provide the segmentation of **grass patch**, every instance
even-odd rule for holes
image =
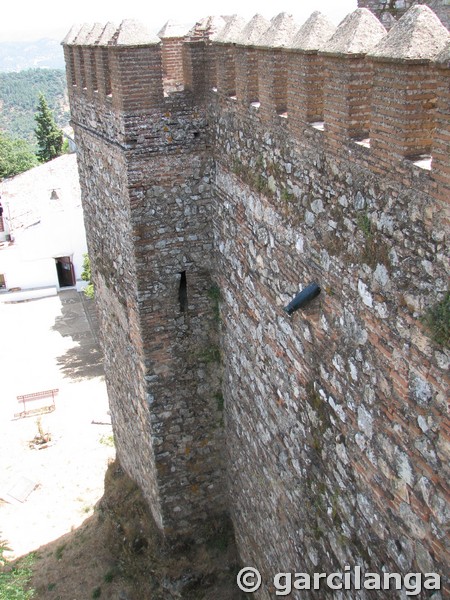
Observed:
[[[388,248],[373,224],[368,215],[364,213],[357,216],[357,226],[364,235],[364,246],[361,251],[360,258],[363,262],[373,268],[375,268],[377,264],[384,264],[388,269],[390,264]]]
[[[216,363],[221,363],[221,357],[220,348],[217,346],[212,346],[199,353],[199,360],[207,364]]]
[[[368,215],[366,214],[360,214],[357,218],[357,225],[358,227],[364,234],[367,237],[372,235],[372,224],[370,219]]]
[[[66,547],[66,543],[62,545],[58,546],[55,552],[55,556],[58,561],[62,559],[64,551]]]
[[[34,597],[34,590],[27,588],[32,575],[32,566],[35,561],[35,554],[30,554],[24,558],[17,561],[12,565],[7,565],[4,556],[4,552],[9,549],[4,541],[0,541],[0,600],[28,600]]]
[[[222,299],[220,287],[214,282],[213,285],[209,288],[208,292],[208,296],[212,302],[213,308],[214,319],[216,322],[220,322],[220,303]]]
[[[117,573],[117,569],[113,568],[113,569],[108,570],[105,574],[103,578],[105,583],[111,583],[114,579],[115,578]]]
[[[224,407],[224,398],[222,393],[221,392],[217,392],[214,396],[216,400],[217,404],[217,407],[219,411],[223,411]]]
[[[296,197],[295,197],[294,193],[290,192],[288,189],[284,188],[281,192],[281,199],[285,202],[291,202],[295,201]]]
[[[109,447],[113,447],[115,446],[114,437],[112,434],[110,435],[102,435],[100,438],[100,442],[101,444]]]
[[[447,292],[442,300],[438,302],[428,309],[426,313],[421,317],[421,321],[429,331],[431,339],[438,344],[446,348],[450,347],[450,292]]]

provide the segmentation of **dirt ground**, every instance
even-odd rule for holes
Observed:
[[[10,556],[20,556],[57,538],[80,525],[92,511],[95,504],[102,495],[104,475],[109,460],[114,458],[107,394],[102,371],[101,354],[92,328],[86,316],[81,294],[69,289],[54,297],[11,304],[0,304],[0,317],[2,336],[0,351],[1,376],[0,429],[0,497],[3,501],[0,506],[0,533],[11,549]],[[56,410],[40,417],[42,430],[51,436],[49,446],[41,449],[31,449],[29,443],[38,433],[37,416],[14,419],[14,414],[22,410],[15,396],[48,389],[59,389],[55,402]],[[36,401],[28,406],[38,408],[48,401]],[[32,491],[24,498],[31,487]]]
[[[33,600],[87,600],[100,597],[109,600],[234,600],[242,597],[235,584],[235,575],[238,569],[231,525],[224,519],[213,524],[200,544],[190,539],[171,545],[160,536],[139,491],[116,462],[100,351],[97,340],[97,326],[94,305],[74,290],[67,290],[54,297],[12,304],[0,304],[1,339],[0,350],[1,377],[0,384],[0,540],[5,540],[11,550],[5,555],[13,561],[32,552],[34,556],[30,586],[34,591]],[[39,417],[13,418],[21,410],[16,395],[54,388],[59,390],[54,411]],[[39,432],[51,436],[48,443],[30,448],[30,443]]]
[[[235,580],[238,569],[232,531],[226,520],[213,523],[205,540],[200,544],[186,539],[172,544],[163,539],[155,526],[140,492],[124,473],[117,463],[111,463],[106,474],[105,493],[95,509],[94,514],[85,521],[81,527],[37,550],[30,586],[35,592],[32,600],[88,600],[92,598],[102,598],[113,600],[240,600],[244,597],[237,588]]]

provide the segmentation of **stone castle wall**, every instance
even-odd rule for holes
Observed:
[[[266,24],[258,16],[245,26],[233,18],[212,41],[185,41],[182,46],[152,38],[137,24],[125,21],[119,29],[89,29],[73,32],[64,40],[73,120],[76,131],[89,247],[102,324],[108,388],[119,457],[125,469],[141,486],[160,527],[169,535],[195,534],[228,509],[233,519],[242,562],[259,568],[264,582],[256,598],[275,598],[270,579],[278,572],[342,571],[345,564],[360,565],[364,571],[439,572],[444,580],[443,598],[450,588],[444,576],[449,559],[448,528],[448,350],[432,341],[420,318],[449,289],[446,244],[450,183],[448,111],[449,35],[429,9],[415,7],[388,34],[369,11],[358,8],[337,30],[316,12],[301,29],[285,14]],[[282,308],[311,281],[319,285],[322,293],[304,309],[289,316]],[[336,598],[325,589],[298,597]],[[421,41],[412,54],[408,40],[418,35]],[[362,598],[361,593],[347,592],[345,598]]]

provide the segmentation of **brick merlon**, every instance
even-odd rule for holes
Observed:
[[[78,23],[80,24],[74,24],[61,42],[61,45],[72,45],[74,42],[76,38],[82,27],[82,24]]]
[[[292,48],[309,52],[316,51],[323,47],[328,40],[333,36],[336,30],[336,26],[324,15],[318,11],[315,11],[299,29],[292,41]]]
[[[370,52],[370,56],[374,59],[415,62],[434,60],[450,40],[450,35],[448,31],[430,8],[424,5],[413,5],[405,14],[392,28],[384,39]]]
[[[336,55],[364,55],[369,53],[381,40],[386,34],[386,30],[380,22],[368,9],[362,8],[358,8],[347,16],[341,23],[334,34],[321,50],[321,53]]]
[[[187,36],[190,30],[190,26],[183,24],[177,22],[169,19],[157,34],[160,39],[170,39],[183,38]]]
[[[259,47],[268,47],[273,48],[290,47],[293,39],[299,27],[292,16],[283,12],[272,19],[270,28],[262,34],[262,35],[257,41],[255,45]]]
[[[100,46],[105,46],[109,45],[114,38],[116,33],[118,29],[117,25],[109,21],[104,27],[101,35],[97,43]]]
[[[130,19],[125,19],[121,23],[111,44],[113,46],[145,46],[159,44],[160,40],[158,36],[148,30],[148,29],[144,24],[139,21]]]
[[[240,45],[250,46],[255,44],[270,27],[271,23],[260,14],[256,14],[247,24],[242,31],[240,35],[237,40],[237,43]]]
[[[75,38],[72,43],[72,45],[86,45],[88,37],[93,27],[93,24],[88,23],[84,23]]]
[[[450,69],[450,41],[439,54],[436,58],[436,63],[440,66],[444,68]]]
[[[95,23],[91,30],[86,39],[85,44],[90,46],[97,45],[102,34],[104,29],[104,25],[100,23]]]
[[[224,28],[223,28],[211,37],[211,41],[222,43],[237,43],[238,40],[246,24],[245,20],[241,16],[237,15],[233,15],[231,19],[227,23]]]
[[[220,16],[209,16],[202,19],[195,24],[191,29],[188,34],[189,39],[193,41],[209,39],[213,35],[225,27],[227,20]]]

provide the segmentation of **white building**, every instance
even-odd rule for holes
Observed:
[[[87,251],[76,159],[76,154],[62,156],[15,177],[4,181],[0,185],[4,231],[0,233],[0,283],[3,293],[13,291],[34,290],[26,297],[36,297],[48,293],[55,293],[65,287],[75,287],[79,289],[85,286],[81,279],[83,256]]]

